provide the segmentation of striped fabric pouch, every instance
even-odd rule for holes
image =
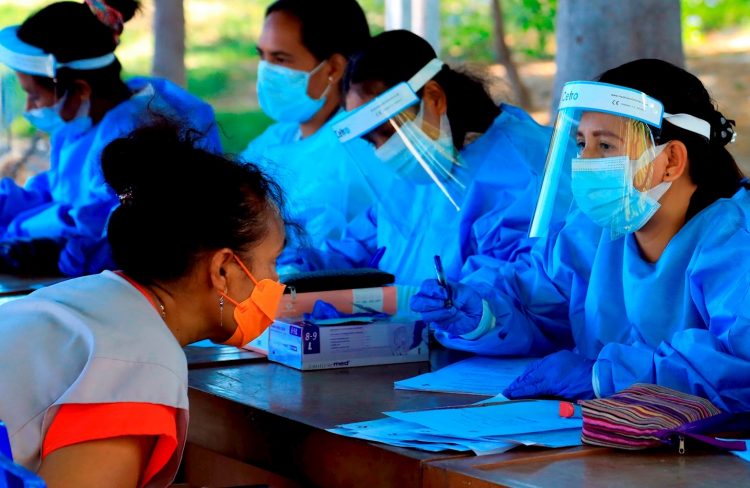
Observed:
[[[732,423],[733,415],[721,411],[707,399],[683,393],[666,387],[650,384],[635,384],[607,398],[581,401],[583,418],[582,441],[587,444],[624,449],[634,450],[667,445],[678,445],[680,454],[685,453],[685,438],[688,437],[718,447],[733,450],[745,450],[745,443],[741,441],[724,441],[707,435],[721,432]]]

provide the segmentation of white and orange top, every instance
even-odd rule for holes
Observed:
[[[142,486],[161,487],[169,485],[177,470],[186,438],[188,418],[187,382],[187,364],[181,347],[146,296],[123,277],[107,270],[100,274],[74,279],[37,291],[26,297],[0,306],[0,417],[8,426],[15,461],[33,470],[37,470],[43,457],[56,449],[80,442],[129,435],[154,435],[158,439],[142,478]]]

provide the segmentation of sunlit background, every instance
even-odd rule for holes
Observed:
[[[267,2],[247,0],[185,0],[187,28],[187,84],[190,91],[214,105],[222,128],[225,147],[228,152],[239,152],[250,139],[262,131],[270,122],[258,109],[255,88],[257,60],[255,42],[259,34]],[[750,130],[743,129],[750,126],[750,0],[682,0],[683,33],[689,68],[701,77],[730,117],[737,118],[740,137],[732,151],[750,170]],[[555,0],[503,0],[507,39],[522,76],[532,95],[531,111],[539,121],[548,122],[549,98],[555,69],[554,60],[555,41],[554,30]],[[499,98],[507,98],[502,67],[493,64],[492,23],[489,0],[442,0],[441,5],[441,57],[452,63],[471,63],[485,70],[492,83],[494,94]],[[152,0],[144,0],[142,12],[127,24],[117,53],[128,75],[148,75],[153,49],[151,23],[153,12]],[[0,10],[0,26],[21,22],[33,11],[51,2],[36,0],[3,0]],[[384,0],[361,0],[361,4],[366,11],[373,33],[382,32],[384,23]]]

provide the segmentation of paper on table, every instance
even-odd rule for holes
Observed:
[[[582,428],[582,418],[564,418],[559,416],[559,402],[550,400],[530,400],[528,401],[512,401],[496,404],[488,403],[484,404],[405,412],[401,411],[385,412],[388,416],[401,420],[417,423],[438,431],[445,435],[467,438],[502,436],[578,428]]]
[[[213,342],[209,339],[205,339],[200,341],[189,344],[189,346],[196,347],[206,348],[215,347],[220,347],[221,345]]]
[[[470,450],[479,455],[498,454],[517,446],[520,443],[501,439],[463,439],[444,435],[421,425],[402,421],[392,418],[385,418],[376,420],[342,425],[329,431],[337,434],[404,447],[410,447],[432,451],[447,450],[466,451]]]
[[[518,443],[529,446],[533,445],[552,448],[560,448],[581,445],[581,428],[569,428],[569,429],[540,432],[517,434],[506,436],[493,437],[493,439],[504,440]]]
[[[473,357],[447,366],[437,371],[398,381],[393,384],[396,389],[482,395],[496,395],[500,393],[525,370],[526,366],[535,359],[524,358],[520,359],[504,359],[481,357]]]
[[[750,451],[731,451],[731,452],[745,461],[750,462]]]
[[[745,461],[750,462],[750,450],[746,450],[744,451],[729,451],[733,454],[739,457]],[[731,441],[738,441],[745,442],[746,444],[746,448],[750,448],[747,444],[747,439],[727,439],[721,438],[718,440]]]
[[[361,439],[369,441],[378,442],[398,447],[412,448],[432,452],[438,452],[451,450],[455,451],[464,452],[471,450],[467,447],[454,444],[426,443],[415,441],[406,441],[383,439],[369,436],[366,434],[348,430],[344,428],[332,428],[326,430],[332,433],[349,437]]]

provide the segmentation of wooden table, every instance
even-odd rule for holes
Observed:
[[[68,279],[67,277],[61,276],[36,276],[28,277],[5,274],[0,273],[0,296],[24,295],[36,290]]]
[[[224,367],[251,362],[266,362],[267,360],[265,355],[255,352],[230,346],[217,345],[211,347],[199,346],[194,346],[190,345],[183,347],[187,361],[189,369],[193,369],[219,366]]]
[[[68,278],[62,276],[54,277],[25,277],[0,273],[0,305],[22,297],[38,289],[63,281]]]
[[[675,450],[661,450],[632,452],[587,446],[569,449],[551,450],[532,449],[516,450],[504,454],[448,460],[440,460],[427,464],[424,473],[424,486],[431,488],[463,487],[482,488],[501,486],[524,487],[605,487],[609,488],[628,487],[711,487],[750,486],[750,464],[729,453],[696,449],[691,449],[684,455],[677,454]]]
[[[421,485],[423,467],[427,462],[464,456],[453,453],[439,454],[392,447],[328,433],[324,429],[341,424],[385,417],[381,412],[472,403],[482,398],[470,395],[435,394],[394,390],[392,382],[431,371],[427,362],[302,372],[271,362],[234,367],[206,368],[189,371],[190,423],[188,441],[191,445],[283,476],[284,482],[273,482],[274,486],[294,486],[293,481],[303,486],[340,487],[416,487]]]
[[[234,486],[249,482],[264,482],[274,487],[318,486],[327,488],[346,487],[428,487],[432,488],[510,486],[526,487],[539,486],[750,486],[750,464],[730,454],[691,450],[684,456],[672,451],[630,452],[590,447],[557,450],[521,448],[503,454],[478,457],[452,453],[430,453],[387,446],[332,434],[323,430],[339,424],[383,418],[382,412],[472,403],[482,397],[393,390],[393,382],[430,371],[430,363],[420,363],[302,372],[275,363],[255,362],[245,365],[196,369],[189,372],[191,417],[185,463],[196,486]],[[437,355],[433,359],[433,365],[453,361]]]

